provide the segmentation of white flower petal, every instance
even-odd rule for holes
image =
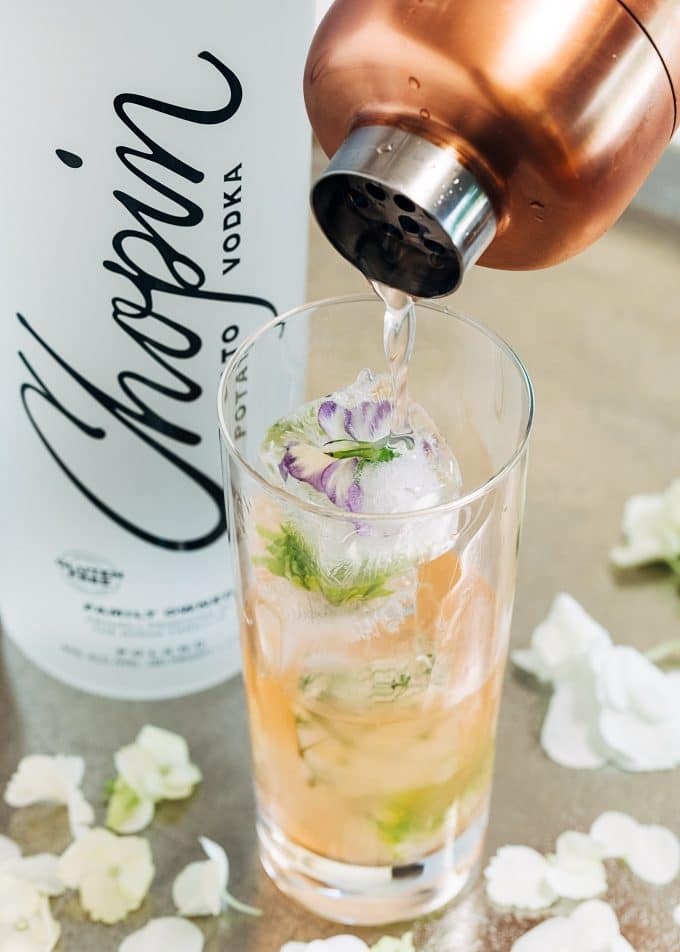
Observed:
[[[556,682],[570,675],[575,665],[592,652],[607,649],[611,646],[611,637],[605,628],[595,621],[573,597],[565,592],[556,596],[546,619],[536,627],[532,635],[532,646],[530,652],[514,652],[513,659],[519,666],[534,673],[541,679]]]
[[[603,858],[625,858],[632,849],[640,825],[635,819],[624,813],[616,811],[606,811],[595,820],[590,829],[590,836],[601,846]]]
[[[487,866],[485,872],[487,897],[495,904],[502,907],[512,907],[530,910],[548,908],[558,896],[546,883],[546,875],[548,868],[548,862],[540,853],[526,846],[505,846],[498,850]]]
[[[670,830],[662,826],[651,825],[639,827],[631,848],[627,854],[626,859],[632,871],[639,877],[649,883],[657,885],[665,885],[674,880],[680,870],[680,843],[676,835]]]
[[[602,862],[600,846],[586,834],[569,831],[558,836],[555,856],[549,857],[545,880],[552,890],[560,897],[575,900],[589,899],[606,892],[607,885],[605,868]]]
[[[372,946],[370,952],[416,952],[413,942],[413,933],[409,931],[399,938],[387,936],[382,937],[376,944]]]
[[[199,842],[208,859],[215,864],[218,875],[218,880],[221,885],[221,892],[227,888],[229,880],[229,862],[226,852],[221,845],[206,837],[199,837]]]
[[[0,865],[0,871],[34,887],[42,894],[48,896],[57,896],[62,894],[64,890],[64,885],[58,876],[59,858],[51,854],[37,854],[27,857],[19,857]]]
[[[635,952],[620,934],[619,924],[615,913],[608,903],[598,900],[591,900],[578,905],[569,917],[558,917],[547,920],[528,932],[512,946],[511,952]]]
[[[29,925],[29,930],[31,935],[39,944],[43,952],[50,952],[57,944],[59,940],[61,932],[61,928],[58,922],[52,916],[48,897],[42,896],[40,900],[38,912],[33,918]]]
[[[123,747],[115,754],[115,762],[119,775],[129,787],[144,799],[184,799],[192,793],[194,787],[203,778],[200,769],[190,762],[188,745],[183,737],[168,731],[148,725],[141,730],[135,743]]]
[[[674,715],[678,704],[673,683],[658,667],[635,648],[621,645],[614,648],[602,661],[597,677],[597,691],[600,703],[609,708],[632,713],[644,720],[655,722],[663,721]]]
[[[94,922],[101,922],[107,925],[111,925],[124,920],[129,913],[141,905],[141,900],[133,902],[129,896],[119,888],[116,878],[112,876],[105,870],[90,873],[80,886],[80,900],[83,908]]]
[[[5,791],[5,800],[11,807],[23,807],[42,802],[67,803],[71,790],[82,782],[85,767],[83,758],[66,756],[29,755],[21,760]]]
[[[633,713],[604,709],[600,714],[598,723],[599,731],[603,741],[610,749],[610,759],[623,769],[634,772],[672,769],[678,762],[675,735],[677,730],[672,722],[659,724],[643,721]]]
[[[576,930],[579,944],[575,947],[579,949],[592,950],[606,949],[608,951],[613,940],[620,936],[619,922],[613,909],[608,903],[601,900],[592,900],[581,903],[571,914],[570,919]]]
[[[280,952],[369,952],[369,948],[363,940],[350,935],[339,935],[323,940],[324,939],[315,940],[309,943],[301,942],[287,942],[281,947]]]
[[[134,809],[130,810],[126,819],[118,825],[115,831],[122,835],[134,834],[140,832],[148,827],[151,823],[154,817],[155,811],[155,805],[153,800],[149,799],[138,799],[137,803]]]
[[[52,916],[47,899],[43,897],[39,910],[31,920],[19,923],[18,927],[1,945],[3,952],[50,952],[57,944],[60,938],[61,928],[59,924]]]
[[[635,568],[661,560],[661,557],[658,552],[658,547],[655,542],[650,546],[642,546],[638,544],[622,545],[613,547],[609,553],[610,560],[615,567],[622,569]]]
[[[599,862],[602,857],[602,850],[598,842],[587,834],[574,831],[566,831],[559,836],[556,842],[556,856],[558,861],[566,863],[572,862],[581,863]]]
[[[639,539],[646,538],[651,541],[655,538],[660,521],[663,516],[664,506],[664,496],[662,492],[652,494],[636,494],[632,496],[625,502],[622,520],[622,528],[625,535]]]
[[[68,888],[77,889],[85,876],[92,871],[96,871],[111,852],[114,835],[105,830],[97,828],[88,832],[84,837],[71,844],[62,855],[59,860],[58,873],[60,879]]]
[[[541,743],[546,754],[558,764],[575,769],[595,769],[604,765],[607,761],[598,743],[596,727],[591,713],[592,705],[584,695],[584,689],[575,682],[567,681],[559,684],[551,700],[541,733]]]
[[[612,550],[611,558],[615,565],[625,568],[663,560],[666,554],[663,539],[665,516],[665,503],[663,494],[639,494],[631,497],[625,502],[622,524],[623,532],[627,543]]]
[[[95,818],[94,810],[92,806],[85,798],[80,789],[72,787],[68,795],[67,804],[70,829],[74,839],[78,839],[88,831],[94,822]]]
[[[198,916],[219,915],[222,909],[224,899],[223,895],[224,887],[218,866],[211,860],[191,863],[182,870],[174,881],[172,891],[173,900],[180,914],[186,916]]]
[[[29,920],[39,912],[41,896],[37,889],[31,884],[17,879],[0,871],[0,924],[13,926],[18,920]]]
[[[53,919],[47,897],[41,895],[35,887],[28,882],[24,882],[2,873],[0,877],[0,949],[31,952],[50,952],[58,942],[60,934],[59,924]]]
[[[0,834],[0,867],[8,861],[21,857],[21,850],[17,843],[8,837]]]
[[[680,903],[674,907],[672,915],[674,922],[680,927]]]
[[[183,764],[170,767],[164,775],[163,792],[163,799],[184,799],[190,796],[194,788],[202,779],[202,773],[196,765],[192,764]]]
[[[57,755],[52,758],[55,769],[61,776],[67,786],[76,787],[80,787],[83,782],[85,774],[85,761],[83,757],[79,756],[73,756]]]
[[[561,593],[556,596],[547,619],[535,630],[533,640],[537,651],[547,665],[554,671],[558,671],[565,663],[592,650],[611,646],[611,637],[606,629],[591,617],[579,602],[567,593]]]
[[[67,886],[80,890],[81,903],[93,920],[109,924],[119,921],[142,904],[153,879],[154,869],[149,842],[136,836],[118,837],[105,829],[95,829],[88,832],[68,848],[59,861],[59,876]]]
[[[117,837],[117,864],[118,868],[117,879],[118,885],[131,899],[138,900],[140,905],[149,890],[154,874],[154,870],[151,851],[148,840],[140,837],[131,836]]]
[[[0,948],[1,952],[45,952],[54,946],[46,946],[26,931],[12,931],[4,936],[0,926]]]
[[[605,952],[637,952],[625,937],[619,934],[620,935],[614,937],[610,942],[609,946],[606,948]]]
[[[160,772],[159,763],[151,752],[142,748],[135,744],[130,744],[117,751],[114,756],[114,760],[118,774],[132,790],[136,792],[142,799],[152,799],[156,801],[162,799],[163,791],[163,779]]]
[[[155,810],[155,801],[150,798],[139,796],[125,781],[122,777],[117,777],[108,805],[106,821],[107,827],[117,833],[126,835],[139,832],[147,827],[152,821]]]
[[[187,742],[182,736],[167,730],[150,725],[146,725],[141,730],[136,741],[136,745],[151,754],[158,763],[170,766],[184,765],[190,762],[189,750]]]
[[[511,652],[511,658],[514,664],[521,669],[535,676],[541,680],[549,680],[549,675],[537,654],[532,648],[527,649],[517,649]]]
[[[119,952],[202,952],[204,945],[204,935],[198,927],[185,919],[177,917],[163,917],[150,920],[147,925],[126,937],[119,947]]]
[[[626,673],[624,669],[624,658],[620,652],[621,646],[616,646],[598,669],[595,688],[600,704],[605,707],[620,711],[627,711],[629,700],[626,680]]]
[[[530,930],[513,944],[510,952],[586,952],[586,950],[578,949],[575,944],[575,928],[569,919],[562,917],[556,917],[547,920]]]

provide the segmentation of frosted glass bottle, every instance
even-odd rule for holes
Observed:
[[[22,0],[5,19],[0,46],[4,112],[0,156],[0,297],[4,332],[0,352],[0,437],[3,447],[0,481],[0,610],[4,631],[43,670],[83,690],[119,698],[159,698],[191,693],[219,682],[239,669],[239,651],[223,511],[215,406],[218,373],[239,342],[262,322],[304,300],[310,136],[302,99],[302,70],[314,22],[315,0],[197,1],[189,6],[176,0],[120,0],[115,4]],[[264,426],[243,380],[243,426]],[[282,386],[273,362],[270,387]],[[302,375],[305,340],[298,341]]]

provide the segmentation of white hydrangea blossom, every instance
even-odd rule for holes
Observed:
[[[308,943],[293,941],[285,943],[281,948],[279,952],[416,952],[413,942],[413,933],[409,931],[399,938],[388,936],[384,936],[374,945],[370,947],[362,940],[352,935],[339,935],[326,939],[317,939]]]
[[[125,919],[129,913],[139,908],[147,895],[155,872],[149,845],[145,839],[133,836],[119,837],[105,829],[98,828],[90,831],[72,844],[62,856],[59,862],[59,876],[66,887],[79,890],[81,904],[94,921],[112,924]]]
[[[531,649],[513,653],[513,660],[521,667],[552,683],[554,690],[541,733],[542,746],[550,758],[562,766],[578,769],[594,769],[611,762],[623,770],[640,771],[671,769],[680,763],[680,676],[676,673],[665,673],[634,647],[612,645],[610,635],[569,596],[559,595],[548,617],[534,632]]]
[[[176,878],[173,885],[173,900],[180,914],[184,916],[217,916],[228,906],[250,915],[259,916],[261,911],[236,899],[228,892],[229,872],[229,862],[225,850],[218,844],[206,837],[200,837],[199,842],[208,860],[194,862],[185,867]]]
[[[134,742],[120,749],[115,755],[115,762],[118,773],[109,802],[107,817],[107,826],[116,832],[126,834],[139,832],[152,822],[156,803],[162,800],[174,800],[187,798],[203,777],[199,768],[191,762],[188,745],[185,739],[176,733],[147,724],[142,728]]]
[[[610,905],[600,900],[591,900],[580,905],[568,916],[559,916],[548,919],[531,929],[513,944],[511,952],[574,952],[634,952],[633,948],[621,934],[617,917]]]
[[[611,560],[617,567],[628,568],[656,562],[666,562],[676,571],[680,571],[680,479],[675,479],[665,492],[654,494],[640,494],[630,497],[625,504],[622,525],[625,544],[614,548],[611,552]]]
[[[60,927],[51,914],[49,899],[32,884],[6,874],[0,870],[0,949],[15,952],[52,952],[60,937]]]
[[[185,919],[177,917],[162,917],[151,920],[142,928],[127,936],[119,946],[119,952],[202,952],[204,945],[204,937],[201,931],[197,926]]]
[[[680,871],[680,840],[671,830],[659,825],[642,825],[629,815],[616,811],[607,811],[597,818],[591,826],[590,835],[600,845],[604,856],[624,860],[638,877],[653,885],[665,885],[673,881]]]
[[[531,911],[547,909],[559,899],[582,900],[600,895],[606,891],[606,870],[602,862],[603,850],[599,843],[586,834],[569,831],[559,835],[555,853],[545,857],[535,850],[525,846],[505,846],[498,850],[485,869],[486,890],[489,900],[499,907]]]
[[[72,835],[77,838],[89,829],[94,821],[94,810],[84,797],[80,788],[84,779],[85,765],[83,757],[67,756],[30,755],[21,760],[5,791],[5,801],[11,806],[17,808],[25,807],[42,802],[63,805],[67,807]]]
[[[555,597],[547,618],[536,627],[532,635],[531,649],[520,649],[512,652],[512,660],[519,667],[535,675],[541,680],[555,684],[569,677],[575,667],[594,651],[610,647],[613,642],[608,631],[588,615],[584,608],[568,593],[560,593]]]

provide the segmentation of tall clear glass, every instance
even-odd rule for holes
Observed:
[[[321,916],[348,923],[379,924],[417,916],[452,900],[474,879],[482,854],[493,768],[495,731],[510,627],[533,401],[530,380],[514,352],[488,329],[437,304],[418,303],[416,344],[409,371],[410,396],[428,411],[457,458],[462,474],[462,495],[453,502],[409,513],[352,513],[300,499],[265,478],[257,457],[267,428],[306,400],[321,397],[351,383],[364,366],[383,372],[383,304],[373,297],[351,297],[308,304],[270,323],[243,344],[222,377],[218,400],[231,543],[236,561],[245,686],[249,713],[261,859],[272,880],[285,892]],[[287,403],[266,402],[273,365],[286,382]],[[309,328],[306,380],[300,380],[299,336],[290,332],[304,321]],[[258,406],[256,419],[245,407]]]

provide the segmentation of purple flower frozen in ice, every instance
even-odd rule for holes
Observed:
[[[377,442],[389,436],[392,411],[391,401],[385,399],[374,401],[367,400],[350,409],[341,407],[336,401],[329,399],[321,404],[318,411],[318,423],[331,441],[350,439],[359,442]]]
[[[317,415],[319,425],[330,440],[346,440],[349,436],[347,427],[351,420],[351,411],[338,405],[335,400],[329,399],[323,402],[320,406]]]
[[[350,512],[361,512],[363,496],[359,481],[361,470],[360,462],[384,462],[393,459],[395,454],[386,444],[390,431],[392,408],[390,400],[365,401],[351,408],[340,406],[335,399],[329,398],[320,404],[317,414],[318,424],[326,441],[321,447],[294,441],[287,445],[279,466],[279,471],[284,482],[290,477],[306,483],[324,495],[335,505]]]
[[[289,476],[306,483],[325,495],[335,505],[350,512],[361,511],[362,492],[358,482],[358,462],[356,458],[335,459],[317,447],[300,443],[292,443],[287,446],[279,467],[284,482]]]

